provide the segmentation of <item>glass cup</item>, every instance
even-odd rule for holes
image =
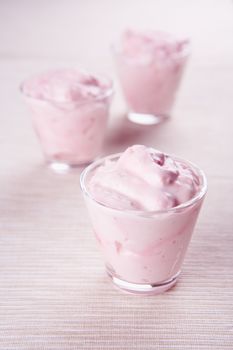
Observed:
[[[151,60],[136,60],[128,58],[122,51],[119,43],[112,46],[112,50],[118,76],[124,97],[128,106],[128,111],[127,116],[129,120],[135,123],[145,125],[155,125],[165,120],[170,116],[176,97],[177,92],[181,81],[186,63],[190,53],[190,44],[187,43],[181,51],[169,59],[152,57]]]
[[[32,97],[24,92],[24,82],[20,88],[25,100],[31,111],[33,126],[41,145],[46,162],[50,165],[52,169],[58,172],[68,169],[75,166],[87,164],[94,160],[99,155],[103,143],[106,131],[109,114],[109,109],[113,93],[113,87],[111,82],[109,88],[102,94],[82,102],[61,102],[36,98]]]
[[[193,231],[207,188],[207,182],[204,173],[197,167],[193,164],[176,157],[172,158],[178,161],[187,164],[198,173],[201,185],[199,192],[190,200],[175,207],[163,210],[151,212],[147,211],[125,210],[114,209],[96,201],[89,192],[88,185],[90,179],[98,167],[102,166],[106,160],[117,161],[121,154],[117,154],[106,157],[95,162],[88,166],[82,173],[80,179],[81,187],[85,201],[91,220],[95,236],[105,261],[107,273],[114,285],[124,291],[136,294],[150,295],[162,293],[172,287],[177,281],[181,268]]]

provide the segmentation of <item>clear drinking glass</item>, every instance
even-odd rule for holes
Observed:
[[[81,102],[60,102],[52,100],[36,98],[32,97],[24,92],[24,83],[19,87],[31,112],[33,126],[36,134],[40,142],[45,159],[55,171],[65,170],[71,167],[90,163],[99,155],[105,136],[109,114],[109,109],[113,93],[112,82],[109,88],[103,94]]]
[[[170,117],[177,93],[190,52],[190,44],[187,43],[179,53],[170,57],[171,59],[151,57],[151,60],[141,60],[129,59],[122,51],[121,46],[118,42],[112,46],[112,51],[120,84],[128,107],[127,116],[129,120],[138,124],[147,125],[153,125],[161,122]]]
[[[182,265],[193,231],[207,188],[206,178],[203,172],[196,166],[177,157],[172,158],[178,161],[187,164],[198,174],[201,185],[199,192],[190,200],[175,207],[164,210],[149,212],[151,211],[122,210],[114,209],[96,201],[89,192],[88,185],[90,179],[97,168],[103,165],[106,160],[117,161],[121,154],[109,156],[94,162],[83,171],[80,178],[81,187],[92,224],[95,236],[105,261],[107,273],[114,285],[125,291],[137,294],[151,295],[161,293],[172,287],[176,282],[181,270]]]

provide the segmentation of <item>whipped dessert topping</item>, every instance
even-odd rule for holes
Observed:
[[[25,81],[22,88],[24,93],[28,96],[33,98],[58,102],[63,103],[69,103],[76,102],[80,103],[94,99],[103,96],[111,86],[111,83],[106,79],[101,77],[101,78],[77,69],[61,69],[59,70],[54,70],[42,73]]]
[[[179,205],[191,199],[198,191],[200,187],[200,183],[199,178],[194,169],[188,165],[154,149],[146,147],[142,145],[135,145],[127,149],[120,157],[117,161],[108,161],[96,170],[89,183],[89,191],[94,199],[103,204],[116,209],[127,210],[140,210],[151,211],[168,209]]]
[[[127,59],[135,61],[141,61],[143,62],[148,60],[155,61],[153,60],[159,61],[157,60],[163,61],[169,58],[174,59],[180,56],[185,49],[187,49],[187,45],[189,44],[189,40],[185,38],[186,39],[179,39],[169,33],[158,31],[149,30],[145,31],[134,30],[128,29],[122,34],[118,48],[123,56]]]

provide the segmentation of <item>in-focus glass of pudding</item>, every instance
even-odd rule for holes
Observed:
[[[113,89],[111,80],[105,77],[94,75],[82,70],[81,69],[61,69],[48,71],[37,75],[23,82],[21,86],[21,90],[31,111],[34,129],[39,139],[46,160],[55,170],[60,168],[85,164],[94,160],[100,153],[106,130]]]
[[[122,154],[112,155],[97,161],[87,167],[83,172],[80,179],[81,186],[96,238],[105,260],[107,272],[114,284],[123,290],[137,294],[157,294],[165,291],[173,286],[177,280],[207,188],[205,175],[198,167],[177,157],[168,155],[142,145],[136,145],[129,148]]]
[[[128,117],[131,121],[141,124],[157,124],[170,116],[177,92],[189,54],[189,40],[185,39],[179,39],[168,33],[157,31],[146,31],[126,30],[112,48],[116,64],[117,71],[125,99],[129,108]]]

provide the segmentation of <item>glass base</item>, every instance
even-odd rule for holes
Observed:
[[[130,112],[132,111],[128,112],[127,117],[131,122],[142,125],[154,125],[159,124],[163,122],[167,119],[169,118],[169,116],[164,114],[156,114],[158,115],[143,113]]]
[[[176,283],[179,276],[180,272],[179,272],[174,276],[168,280],[159,283],[151,284],[137,284],[125,281],[113,275],[111,271],[107,268],[107,274],[115,286],[122,291],[125,292],[132,294],[141,295],[155,295],[160,294],[164,292],[173,287]]]
[[[64,174],[76,169],[79,169],[86,166],[90,164],[92,162],[85,162],[78,164],[69,164],[64,162],[50,161],[48,164],[49,168],[56,173],[60,174]]]

